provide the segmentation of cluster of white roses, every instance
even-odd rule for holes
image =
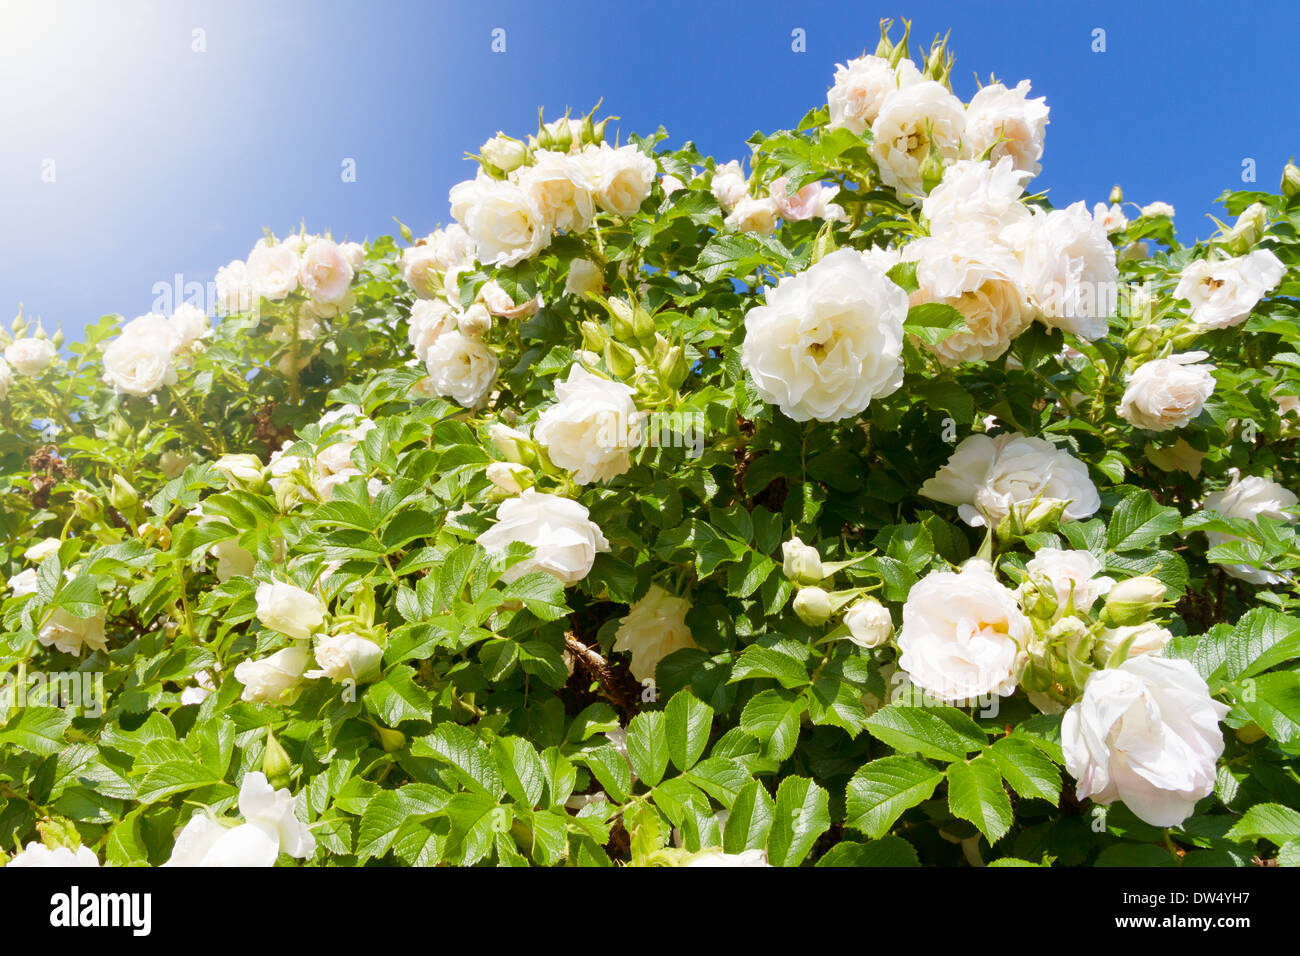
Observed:
[[[256,592],[257,618],[264,626],[294,640],[292,645],[263,658],[244,660],[234,670],[235,679],[243,685],[242,700],[279,702],[298,687],[302,680],[327,679],[355,684],[373,680],[379,675],[383,651],[378,643],[360,633],[360,628],[340,626],[331,634],[320,633],[328,613],[326,604],[316,595],[288,582],[260,582]],[[313,639],[316,670],[307,670],[311,660],[310,646]]]
[[[778,177],[769,184],[767,196],[754,196],[738,160],[733,160],[715,167],[710,185],[711,192],[726,216],[725,225],[741,232],[751,232],[767,235],[772,234],[780,221],[797,222],[815,218],[836,221],[847,220],[843,207],[833,202],[839,191],[839,186],[826,186],[818,182],[809,183],[791,193],[788,176]]]
[[[215,281],[219,307],[226,313],[253,312],[260,299],[281,303],[296,292],[305,297],[304,314],[316,318],[332,316],[349,309],[355,300],[349,294],[355,273],[365,259],[365,247],[357,242],[338,243],[328,237],[298,232],[278,241],[269,235],[258,240],[246,260],[235,260],[218,270]]]
[[[182,302],[168,318],[153,312],[124,324],[119,336],[108,343],[103,352],[104,380],[119,393],[147,397],[163,386],[177,384],[177,369],[187,362],[200,342],[212,332],[206,312],[192,304]]]
[[[197,811],[177,836],[171,856],[163,866],[180,867],[272,867],[281,853],[301,859],[309,857],[315,852],[316,842],[308,828],[295,814],[293,796],[287,788],[274,789],[262,772],[245,773],[238,797],[238,808],[243,822],[215,818],[208,809]]]

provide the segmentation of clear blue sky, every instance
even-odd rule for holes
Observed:
[[[722,160],[745,154],[744,140],[755,130],[787,127],[824,98],[835,63],[875,48],[880,16],[911,17],[917,39],[952,29],[955,91],[965,100],[991,72],[1010,84],[1028,77],[1052,109],[1043,174],[1036,183],[1057,203],[1103,200],[1116,181],[1135,202],[1173,202],[1183,238],[1208,234],[1214,196],[1241,183],[1242,159],[1255,158],[1260,186],[1274,189],[1286,158],[1300,151],[1300,106],[1292,57],[1282,52],[1300,25],[1297,3],[1145,3],[951,2],[935,3],[617,2],[613,0],[428,3],[324,0],[80,3],[57,0],[0,0],[0,321],[7,323],[20,301],[51,330],[60,321],[71,339],[102,313],[146,313],[159,281],[208,281],[223,263],[245,255],[265,225],[282,234],[299,223],[355,240],[393,232],[395,215],[422,234],[447,218],[447,188],[474,171],[463,156],[500,128],[521,136],[535,129],[537,108],[586,110],[601,97],[624,131],[650,132],[662,122],[676,144],[688,139]],[[807,52],[791,52],[791,30],[806,30]],[[491,31],[506,30],[506,53],[491,52]],[[1106,29],[1106,53],[1091,52],[1093,29]],[[356,162],[357,182],[341,181],[341,163]],[[55,182],[41,181],[47,159],[54,162]],[[207,50],[193,52],[197,28]]]

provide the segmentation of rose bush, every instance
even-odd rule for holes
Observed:
[[[1300,628],[1295,484],[1300,432],[1300,171],[1287,167],[1281,194],[1230,191],[1220,198],[1236,223],[1191,246],[1178,243],[1166,204],[1050,203],[1028,183],[1044,163],[1049,107],[1026,82],[989,84],[965,104],[950,90],[951,54],[937,42],[918,65],[885,28],[877,51],[836,68],[827,100],[787,130],[752,137],[744,164],[665,147],[665,131],[614,143],[595,115],[551,121],[523,140],[502,133],[481,148],[476,175],[451,190],[448,225],[361,244],[323,235],[267,236],[215,277],[216,320],[191,303],[129,321],[106,315],[67,348],[19,315],[0,361],[0,531],[4,539],[0,655],[0,843],[14,865],[877,865],[1300,864]]]

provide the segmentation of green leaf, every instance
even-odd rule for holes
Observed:
[[[1300,656],[1300,621],[1268,608],[1257,607],[1250,610],[1239,619],[1227,641],[1227,655],[1228,677],[1235,679],[1260,673],[1275,665]]]
[[[655,786],[662,779],[668,765],[669,755],[665,715],[660,711],[646,711],[636,715],[629,723],[626,742],[628,758],[638,778],[649,786]]]
[[[1300,838],[1300,811],[1275,803],[1263,803],[1250,807],[1226,834],[1226,839],[1241,842],[1267,840],[1279,846]]]
[[[1020,797],[1027,798],[1041,798],[1057,806],[1061,789],[1061,775],[1054,763],[1025,738],[1005,737],[997,741],[986,751],[993,759],[1002,775]]]
[[[774,801],[759,781],[751,781],[738,792],[726,821],[723,833],[723,846],[727,853],[736,854],[745,850],[764,848],[772,824],[775,811]]]
[[[1011,804],[1003,785],[1001,775],[995,762],[985,754],[967,763],[958,761],[948,767],[949,795],[949,807],[953,814],[974,824],[991,844],[996,843],[1009,829],[1013,820]]]
[[[19,708],[0,731],[0,743],[18,748],[39,755],[46,755],[56,753],[66,746],[63,735],[71,721],[71,714],[63,709],[41,706]]]
[[[936,345],[957,333],[970,331],[965,316],[953,306],[947,304],[930,302],[916,305],[909,309],[904,326],[905,332],[918,338],[929,345]]]
[[[816,867],[919,867],[920,863],[916,849],[909,843],[898,836],[888,836],[866,843],[847,841],[839,843],[818,860]]]
[[[874,839],[884,836],[904,811],[930,798],[944,775],[939,769],[912,757],[894,755],[875,760],[861,767],[849,782],[846,797],[846,824]]]
[[[810,779],[798,776],[784,778],[778,789],[773,812],[773,820],[768,839],[768,860],[772,866],[798,866],[811,850],[817,840],[830,826],[828,793]]]
[[[221,778],[206,767],[196,761],[170,760],[153,767],[145,775],[137,790],[137,797],[141,803],[150,804],[176,794],[222,782]]]
[[[871,735],[901,752],[915,752],[927,757],[944,761],[961,761],[971,752],[981,749],[987,744],[987,736],[972,719],[962,712],[952,707],[915,707],[895,704],[885,707],[867,719],[867,728]]]
[[[541,620],[550,621],[564,617],[570,610],[565,600],[563,583],[548,573],[537,571],[524,575],[507,586],[503,595],[504,599],[521,601],[530,613]]]
[[[700,759],[708,742],[712,727],[713,709],[684,690],[674,695],[665,707],[664,714],[669,758],[679,771],[689,770]]]
[[[1176,532],[1181,526],[1181,518],[1177,509],[1159,505],[1148,491],[1140,491],[1126,497],[1115,509],[1111,516],[1107,531],[1107,545],[1110,550],[1121,551],[1136,549],[1152,544],[1164,535]]]
[[[431,756],[443,762],[457,779],[466,787],[497,799],[505,792],[501,777],[486,745],[468,728],[452,723],[443,723],[436,728],[433,733],[413,743],[412,752],[418,756]]]
[[[740,719],[740,728],[753,736],[764,745],[765,752],[778,762],[784,761],[793,751],[799,735],[801,718],[807,704],[803,695],[797,691],[770,689],[761,692],[750,699],[743,710]]]

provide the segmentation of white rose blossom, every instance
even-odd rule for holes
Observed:
[[[543,411],[533,431],[535,439],[545,447],[553,463],[572,472],[580,485],[608,481],[631,468],[630,451],[641,443],[641,415],[634,402],[635,390],[625,384],[600,377],[575,364],[571,368],[566,380],[555,385],[557,402]]]
[[[894,627],[890,612],[878,601],[871,598],[863,598],[854,603],[844,615],[844,623],[849,629],[848,639],[853,643],[863,648],[873,648],[883,646],[893,634]]]
[[[24,337],[16,340],[5,348],[4,357],[9,366],[20,375],[30,377],[38,375],[46,369],[54,360],[56,353],[55,347],[49,339],[30,337]]]
[[[516,183],[488,180],[474,182],[471,195],[453,199],[453,212],[475,244],[476,258],[483,263],[501,266],[512,266],[535,255],[548,245],[551,239],[551,227],[541,207]]]
[[[903,624],[896,641],[902,653],[898,664],[914,684],[942,701],[970,700],[993,693],[1006,697],[1014,692],[1025,651],[1034,630],[1018,606],[1015,594],[999,582],[985,566],[969,565],[959,572],[932,572],[912,587],[903,606]]]
[[[209,811],[197,811],[178,835],[171,856],[163,865],[172,867],[272,867],[280,853],[303,859],[310,857],[316,850],[315,840],[307,826],[298,820],[294,812],[294,798],[288,789],[274,790],[262,772],[255,771],[244,774],[237,805],[245,822],[231,827],[212,817]]]
[[[609,544],[599,527],[590,520],[587,508],[573,500],[539,492],[529,488],[517,497],[506,500],[498,509],[496,524],[478,537],[477,542],[490,553],[502,553],[511,542],[518,542],[535,547],[535,554],[512,566],[501,576],[507,584],[532,571],[545,571],[566,584],[573,584],[583,579],[590,571],[597,553],[609,551]]]
[[[596,147],[588,147],[582,154],[583,162],[591,172],[595,187],[595,197],[599,206],[608,212],[625,217],[633,216],[651,192],[657,171],[655,160],[640,150],[636,145],[631,144],[615,149],[603,143]]]
[[[931,236],[948,237],[972,233],[990,239],[996,239],[1005,227],[1030,219],[1030,212],[1021,199],[1028,174],[1016,169],[1010,158],[1004,157],[994,164],[985,161],[961,160],[946,168],[940,182],[922,202],[922,214],[929,221]]]
[[[147,396],[165,385],[177,384],[175,356],[182,343],[176,327],[163,316],[151,313],[137,318],[126,324],[119,336],[108,343],[103,352],[104,380],[118,392],[139,396]]]
[[[293,247],[283,242],[272,246],[260,244],[250,253],[247,262],[247,277],[254,294],[272,301],[282,300],[299,287],[299,258]]]
[[[1058,620],[1065,615],[1068,608],[1073,608],[1073,614],[1089,611],[1097,600],[1108,593],[1115,584],[1114,579],[1100,574],[1103,566],[1100,560],[1087,550],[1065,550],[1043,546],[1036,551],[1034,557],[1026,563],[1027,580],[1021,587],[1021,594],[1030,585],[1043,589],[1050,589],[1056,600],[1057,608],[1053,618]]]
[[[933,80],[922,79],[887,94],[872,125],[874,140],[869,150],[876,161],[882,182],[896,190],[905,201],[919,202],[925,193],[921,170],[933,145],[946,165],[958,159],[965,126],[965,111],[961,102],[943,85]]]
[[[251,312],[257,303],[257,297],[250,280],[246,263],[242,260],[235,260],[218,269],[215,278],[216,295],[218,308],[225,314]]]
[[[0,401],[6,400],[8,391],[14,380],[13,371],[11,367],[5,359],[0,358]]]
[[[711,181],[711,192],[724,211],[729,213],[740,201],[748,196],[748,184],[739,162],[734,160],[716,166]]]
[[[750,232],[769,236],[775,231],[780,214],[777,204],[770,198],[754,198],[745,196],[738,201],[724,221],[727,226],[738,232]]]
[[[582,296],[592,292],[599,293],[604,289],[604,281],[602,272],[593,262],[587,259],[573,259],[570,264],[564,288],[564,295]]]
[[[1174,355],[1144,363],[1131,374],[1118,411],[1120,416],[1137,427],[1154,431],[1164,431],[1185,427],[1199,414],[1215,388],[1214,365],[1196,364],[1208,357],[1208,353],[1199,351]]]
[[[679,649],[697,647],[685,618],[691,607],[688,600],[673,595],[658,585],[652,585],[646,595],[632,605],[627,615],[622,618],[615,633],[614,651],[631,653],[630,671],[637,681],[653,680],[659,661]]]
[[[1003,231],[1002,238],[1015,249],[1023,270],[1023,280],[1031,301],[1040,311],[1040,320],[1050,328],[1058,328],[1084,339],[1091,340],[1105,335],[1108,329],[1107,318],[1115,312],[1118,293],[1118,273],[1115,251],[1109,240],[1104,220],[1092,216],[1082,201],[1065,208],[1046,212],[1036,208],[1029,219],[1011,225]]]
[[[835,421],[862,413],[873,399],[893,393],[902,383],[903,324],[908,310],[907,294],[854,250],[842,249],[830,254],[802,273],[781,279],[777,286],[766,291],[765,304],[747,311],[741,363],[752,375],[761,397],[797,421]]]
[[[957,506],[960,517],[971,527],[995,526],[1015,508],[1028,508],[1036,502],[1050,503],[1065,502],[1062,521],[1078,520],[1088,517],[1100,509],[1100,497],[1084,463],[1048,441],[1015,433],[1006,433],[993,437],[983,434],[972,434],[959,443],[949,461],[918,490],[922,496]]]
[[[319,238],[306,245],[299,264],[299,281],[303,291],[313,299],[325,303],[339,303],[347,293],[354,274],[353,266],[340,246],[330,239]]]
[[[584,164],[576,157],[549,150],[539,150],[535,155],[535,164],[520,168],[516,174],[518,184],[541,212],[550,228],[572,233],[583,232],[589,228],[595,216],[596,183]]]
[[[865,55],[836,66],[833,85],[827,95],[829,119],[828,127],[832,129],[843,128],[860,135],[874,123],[888,95],[901,88],[913,85],[922,79],[920,72],[910,59],[902,59],[895,69],[887,59],[873,55]]]
[[[999,83],[994,83],[979,90],[967,105],[965,133],[962,145],[963,156],[980,159],[987,153],[994,162],[1006,156],[1013,161],[1016,168],[1036,176],[1042,171],[1040,161],[1044,150],[1045,128],[1048,124],[1049,110],[1043,97],[1029,99],[1030,82],[1024,79],[1012,90]]]
[[[107,651],[107,645],[105,632],[106,612],[102,609],[89,617],[79,619],[63,608],[56,608],[42,626],[38,634],[38,641],[44,646],[54,646],[57,650],[80,656],[83,647],[95,651]]]
[[[90,848],[80,845],[75,848],[63,847],[51,848],[33,841],[28,843],[23,850],[15,854],[5,865],[6,867],[29,868],[71,868],[100,867],[99,860]]]
[[[1127,658],[1145,654],[1159,654],[1173,637],[1169,630],[1153,622],[1149,621],[1137,625],[1121,626],[1102,630],[1098,640],[1098,646],[1104,659],[1108,659],[1124,646],[1128,645]]]
[[[292,584],[281,582],[261,582],[256,589],[256,616],[261,623],[271,629],[294,639],[305,640],[323,623],[326,612],[326,605],[319,597]]]
[[[1208,687],[1189,661],[1144,654],[1129,658],[1117,668],[1095,671],[1087,678],[1082,699],[1067,710],[1060,730],[1066,768],[1077,781],[1077,797],[1105,805],[1120,799],[1138,818],[1157,828],[1177,826],[1192,814],[1196,803],[1214,791],[1216,761],[1225,749],[1219,722],[1229,709],[1210,697]]]
[[[1276,482],[1257,476],[1243,478],[1235,474],[1226,489],[1206,495],[1203,504],[1204,509],[1218,512],[1226,517],[1256,521],[1261,516],[1295,523],[1298,517],[1285,509],[1294,509],[1298,502],[1296,494]],[[1230,576],[1258,585],[1273,585],[1285,583],[1291,576],[1245,565],[1230,565],[1223,568]],[[1208,542],[1213,547],[1240,539],[1233,535],[1212,531],[1207,533]]]
[[[439,336],[428,349],[424,360],[437,395],[451,398],[466,408],[474,408],[482,403],[496,379],[498,360],[494,352],[480,340],[465,335],[458,331],[449,331]]]
[[[1036,314],[1019,283],[1019,264],[1010,250],[993,241],[972,235],[956,239],[930,238],[919,239],[905,246],[904,255],[917,263],[916,277],[920,289],[911,296],[911,305],[933,302],[952,306],[965,317],[968,330],[955,333],[928,348],[948,367],[964,361],[989,361],[1005,353],[1014,338],[1031,324]]]
[[[302,644],[296,644],[260,659],[243,661],[236,666],[233,677],[244,686],[240,699],[249,702],[277,702],[285,693],[298,685],[309,662],[308,648]]]
[[[1199,329],[1220,329],[1236,326],[1245,322],[1262,297],[1279,284],[1287,269],[1272,251],[1260,249],[1242,257],[1216,260],[1200,259],[1188,264],[1183,270],[1174,292],[1175,297],[1190,302],[1190,319]]]
[[[314,656],[319,669],[307,672],[304,676],[309,679],[326,678],[340,682],[349,680],[360,682],[372,679],[378,675],[382,659],[382,648],[372,640],[346,632],[319,638],[314,649]]]

